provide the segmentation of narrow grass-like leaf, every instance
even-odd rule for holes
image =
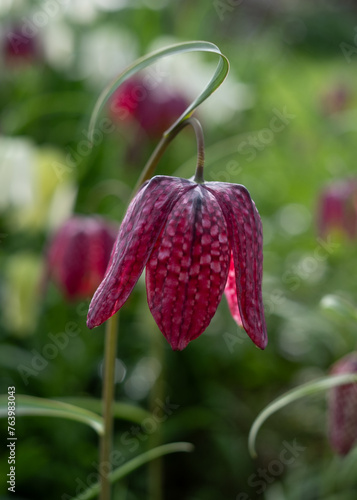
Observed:
[[[151,413],[146,410],[141,408],[138,406],[127,403],[113,402],[113,414],[114,418],[116,418],[133,422],[140,424],[146,418],[151,416]],[[66,398],[60,398],[60,400],[66,403],[73,404],[82,408],[101,414],[102,412],[102,400],[94,398],[86,397],[68,397]]]
[[[82,408],[64,402],[24,395],[16,395],[16,416],[40,416],[55,417],[73,420],[86,424],[93,428],[100,436],[103,432],[103,419],[97,414]],[[7,395],[0,395],[0,418],[7,417]]]
[[[121,84],[139,71],[147,67],[163,57],[182,53],[195,52],[205,52],[217,54],[220,58],[216,71],[207,85],[198,96],[170,128],[163,134],[167,136],[173,128],[191,115],[193,111],[215,91],[220,86],[227,76],[229,69],[229,60],[223,55],[218,47],[212,43],[204,41],[193,41],[173,45],[168,47],[151,53],[136,60],[133,64],[129,66],[104,89],[98,99],[91,117],[89,128],[89,139],[92,140],[95,127],[98,118],[105,104],[110,97]]]
[[[261,411],[251,427],[248,439],[248,446],[250,454],[254,459],[257,456],[255,448],[255,444],[258,431],[267,418],[280,409],[302,397],[314,394],[336,386],[352,383],[357,383],[357,374],[344,374],[342,375],[330,376],[322,378],[312,382],[309,382],[291,390],[273,401],[265,409]]]
[[[181,442],[173,443],[163,445],[152,449],[139,455],[113,471],[109,475],[110,482],[113,483],[121,479],[133,471],[146,463],[165,455],[177,452],[191,452],[194,448],[191,443]],[[78,496],[71,500],[89,500],[96,497],[100,491],[100,483],[96,483]]]

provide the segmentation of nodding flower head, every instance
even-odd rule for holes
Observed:
[[[2,43],[2,50],[4,59],[7,64],[11,66],[20,65],[24,63],[32,63],[39,60],[41,55],[40,44],[39,37],[35,34],[26,34],[19,23],[8,29],[3,38]]]
[[[54,236],[48,248],[46,266],[46,280],[51,277],[62,291],[68,300],[90,298],[104,277],[118,228],[99,217],[74,216],[64,223]]]
[[[357,444],[357,422],[356,418],[357,410],[357,383],[350,383],[343,385],[337,386],[331,389],[329,397],[329,437],[332,448],[339,454],[345,455],[351,450],[353,446]],[[340,374],[357,373],[357,352],[352,352],[341,359],[334,364],[330,373],[336,375]]]
[[[345,234],[351,239],[357,238],[357,179],[346,179],[334,183],[324,189],[320,196],[318,211],[318,229],[321,236],[324,237],[332,231],[338,231]]]
[[[200,182],[165,176],[156,176],[145,183],[132,201],[122,222],[106,274],[90,304],[87,323],[90,329],[104,322],[122,307],[146,266],[146,285],[149,308],[158,326],[174,350],[183,350],[190,341],[201,335],[207,327],[215,313],[224,291],[234,318],[246,331],[256,345],[264,350],[267,343],[267,337],[262,298],[262,228],[259,214],[246,188],[241,185],[217,182]]]
[[[130,120],[134,120],[147,135],[152,140],[158,139],[183,112],[187,108],[189,103],[185,97],[176,91],[171,91],[161,83],[155,86],[147,84],[145,78],[141,79],[137,77],[133,77],[127,81],[114,93],[110,103],[110,112],[113,119],[124,124],[128,123]]]

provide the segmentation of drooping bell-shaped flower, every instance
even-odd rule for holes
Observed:
[[[241,185],[217,182],[199,182],[167,176],[156,176],[145,183],[132,201],[122,222],[105,277],[92,299],[89,310],[87,324],[90,329],[103,323],[123,306],[145,267],[148,304],[155,321],[174,350],[183,350],[190,341],[203,333],[214,315],[225,289],[232,315],[245,330],[257,346],[264,349],[267,343],[267,337],[262,298],[262,228],[259,214],[246,188]]]
[[[53,237],[48,249],[46,263],[46,279],[52,278],[65,295],[68,300],[84,299],[91,297],[103,278],[106,270],[117,233],[117,227],[100,217],[74,216],[64,223]]]
[[[357,238],[357,179],[345,179],[334,183],[324,189],[320,196],[318,211],[318,227],[319,233],[323,238],[332,231],[338,231],[345,234],[351,239]]]
[[[36,33],[28,33],[24,30],[22,25],[19,23],[11,27],[6,30],[0,42],[2,47],[2,55],[7,65],[12,66],[16,66],[24,64],[30,64],[40,60],[41,57],[40,42],[39,38]]]
[[[140,78],[136,76],[126,81],[122,85],[113,95],[110,102],[110,112],[112,119],[124,125],[133,120],[137,123],[149,138],[155,140],[161,137],[164,131],[182,114],[189,104],[186,98],[176,90],[174,91],[161,83],[144,78]]]
[[[320,99],[320,104],[321,110],[324,115],[330,116],[344,111],[350,107],[353,101],[353,94],[348,86],[341,82],[332,86],[325,91],[322,95]]]
[[[329,437],[332,448],[339,454],[346,455],[357,443],[357,383],[351,383],[343,385],[337,386],[330,390],[329,399]],[[341,359],[334,364],[330,373],[336,375],[340,374],[357,373],[357,352],[352,352]]]

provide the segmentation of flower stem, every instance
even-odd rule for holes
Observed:
[[[199,121],[195,117],[190,117],[180,123],[166,135],[164,134],[162,138],[147,162],[133,191],[132,196],[133,197],[144,182],[150,178],[155,171],[156,167],[171,141],[177,136],[179,132],[189,125],[193,127],[196,137],[198,153],[196,171],[194,181],[200,183],[204,182],[203,178],[204,156],[204,143],[202,127]]]
[[[104,357],[103,382],[103,392],[102,397],[104,428],[104,432],[100,444],[100,463],[103,471],[100,476],[100,500],[110,500],[111,491],[109,477],[111,470],[110,455],[112,446],[113,430],[113,410],[115,366],[117,339],[118,312],[106,322],[105,350]],[[132,196],[134,196],[142,184],[151,177],[159,161],[163,155],[171,141],[177,136],[179,132],[189,125],[193,127],[196,136],[197,146],[197,163],[194,181],[198,183],[203,183],[204,153],[204,141],[202,128],[200,122],[195,118],[191,117],[186,119],[164,135],[147,162],[137,183],[133,191]],[[161,464],[158,461],[153,467],[153,476],[150,488],[152,495],[161,495]]]
[[[111,471],[111,465],[110,456],[112,447],[113,425],[113,409],[115,376],[115,367],[117,340],[118,318],[118,314],[114,314],[106,323],[104,363],[103,370],[103,384],[102,403],[103,409],[104,431],[100,443],[100,462],[102,471],[100,475],[100,481],[101,487],[99,500],[110,500],[111,488],[109,480],[109,475]]]
[[[150,410],[153,415],[155,410],[157,410],[158,401],[164,401],[164,382],[163,378],[164,366],[164,351],[163,338],[157,335],[157,327],[152,318],[150,318],[151,350],[151,355],[159,364],[159,373],[150,394]],[[148,496],[149,500],[163,500],[163,495],[162,489],[163,485],[163,466],[161,458],[157,458],[149,463],[148,471],[149,470]],[[162,444],[161,422],[158,422],[156,431],[150,435],[150,442],[149,440],[150,449],[153,449]]]
[[[195,174],[194,181],[198,183],[204,183],[203,171],[204,173],[204,162],[205,158],[204,153],[204,139],[202,127],[200,123],[197,119],[193,118],[191,124],[194,130],[196,136],[197,146],[197,161],[196,170]]]

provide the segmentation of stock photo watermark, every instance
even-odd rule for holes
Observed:
[[[254,131],[248,134],[244,134],[244,137],[240,139],[235,151],[239,154],[240,157],[244,157],[245,163],[250,163],[256,159],[259,154],[272,144],[276,135],[284,131],[289,124],[296,118],[296,115],[289,112],[285,106],[280,110],[277,108],[273,108],[272,113],[273,115],[270,120],[267,127],[263,128],[258,131]],[[211,180],[226,182],[232,182],[232,177],[238,175],[243,169],[241,162],[236,160],[229,160],[225,168],[217,172],[210,171],[209,175]]]
[[[227,14],[231,14],[238,6],[242,4],[244,0],[214,0],[213,2],[213,6],[221,22],[225,19],[226,15]]]
[[[125,99],[125,106],[122,106],[119,101],[114,99],[109,102],[108,109],[115,117],[115,119],[107,117],[100,120],[98,124],[91,134],[85,128],[81,132],[82,139],[74,147],[66,146],[67,153],[65,163],[57,162],[52,162],[52,167],[58,179],[61,180],[65,174],[71,173],[80,165],[82,161],[92,153],[93,147],[99,146],[103,141],[105,137],[113,133],[117,128],[117,122],[126,120],[139,104],[149,97],[149,93],[157,87],[169,74],[158,61],[157,63],[148,68],[140,83],[135,84],[129,91]]]
[[[299,444],[295,438],[292,442],[283,441],[283,446],[277,459],[270,460],[266,468],[258,468],[256,472],[250,475],[247,480],[248,486],[255,489],[255,495],[262,495],[266,490],[275,480],[285,472],[286,468],[294,464],[306,447]],[[235,500],[251,500],[249,493],[241,492],[237,495]]]
[[[357,26],[354,27],[355,36],[354,34],[353,44],[345,42],[341,42],[339,45],[341,51],[347,63],[350,64],[352,61],[353,56],[357,54]]]
[[[20,364],[17,366],[17,370],[26,386],[30,383],[29,380],[31,377],[35,377],[49,366],[49,363],[55,359],[62,352],[69,346],[71,339],[80,336],[81,330],[78,323],[74,321],[67,322],[63,331],[58,333],[48,333],[46,337],[50,340],[40,350],[34,349],[30,351],[32,355],[31,362],[27,364]],[[88,306],[88,302],[83,302],[78,305],[76,309],[78,316],[84,316],[87,314]]]
[[[47,336],[50,341],[43,346],[40,351],[33,349],[31,350],[32,358],[30,364],[19,364],[17,370],[26,386],[29,384],[30,377],[35,377],[49,365],[49,362],[54,360],[58,355],[62,351],[69,345],[70,339],[78,336],[81,332],[81,330],[76,322],[68,322],[65,327],[64,331],[55,334],[49,333]]]
[[[89,131],[85,129],[81,130],[81,134],[85,138],[79,141],[75,149],[67,147],[66,163],[57,162],[53,162],[52,165],[58,179],[61,180],[64,174],[69,173],[76,169],[83,159],[90,155],[94,146],[98,146],[103,140],[105,135],[112,133],[115,129],[113,121],[108,118],[104,118],[99,123],[99,124],[93,132],[91,140],[89,137]]]
[[[298,290],[304,281],[308,280],[312,274],[316,272],[320,264],[324,262],[340,248],[340,244],[336,242],[335,243],[330,236],[327,239],[317,238],[317,245],[313,251],[298,262],[298,263],[291,266],[284,272],[281,278],[282,283],[287,286],[289,291],[294,292]],[[263,294],[263,300],[264,304],[265,316],[268,317],[276,312],[277,308],[282,306],[286,300],[284,289],[276,288],[267,295]],[[232,355],[236,347],[242,344],[249,339],[244,330],[237,326],[235,333],[227,332],[223,333],[223,338],[228,349]]]
[[[18,32],[10,32],[7,37],[13,49],[16,54],[20,52],[23,45],[27,45],[31,39],[35,37],[39,32],[42,29],[48,24],[50,20],[56,17],[63,9],[63,7],[69,4],[71,0],[47,0],[42,5],[42,7],[28,17],[22,17]]]
[[[146,417],[139,425],[132,425],[129,430],[124,432],[120,437],[121,451],[117,450],[113,450],[110,455],[109,462],[101,462],[93,461],[91,465],[94,470],[88,474],[84,480],[78,477],[75,480],[75,495],[80,500],[88,488],[92,487],[100,481],[100,477],[109,473],[114,468],[123,465],[128,459],[128,455],[136,452],[145,441],[158,430],[159,426],[169,418],[173,413],[179,409],[181,405],[170,401],[170,396],[167,396],[164,401],[158,398],[155,401],[155,406],[150,416]],[[60,500],[69,500],[75,496],[63,493]]]

